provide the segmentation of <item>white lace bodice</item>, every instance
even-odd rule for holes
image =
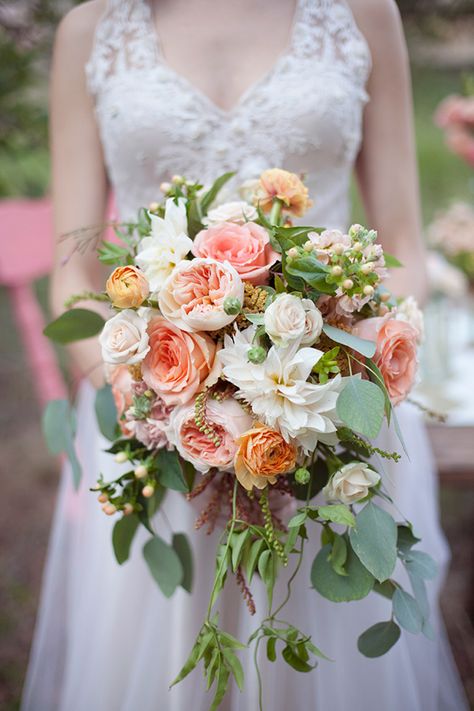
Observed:
[[[266,75],[247,89],[232,110],[224,111],[166,63],[160,50],[149,0],[109,0],[107,9],[97,28],[94,48],[86,69],[89,88],[94,97],[108,171],[121,218],[133,218],[138,207],[157,199],[159,183],[176,173],[208,183],[224,171],[237,170],[239,181],[257,176],[264,168],[277,166],[305,174],[315,208],[306,220],[329,227],[344,227],[348,220],[350,176],[360,143],[363,105],[367,99],[365,85],[370,69],[370,53],[345,0],[298,0],[289,45]]]

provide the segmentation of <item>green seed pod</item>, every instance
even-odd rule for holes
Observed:
[[[224,301],[224,310],[226,314],[231,315],[236,315],[240,313],[242,305],[241,301],[235,297],[227,297]]]
[[[310,471],[309,473],[308,469],[302,467],[302,468],[297,469],[295,472],[295,479],[297,483],[304,485],[309,483],[311,476]]]
[[[267,352],[263,347],[259,346],[254,346],[249,349],[247,356],[250,363],[256,364],[260,364],[264,362],[267,356]]]

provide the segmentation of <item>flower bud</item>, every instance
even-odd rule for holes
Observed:
[[[374,287],[369,284],[368,284],[364,287],[363,291],[364,295],[368,296],[372,296],[374,293]]]
[[[242,305],[240,300],[236,297],[226,297],[223,304],[225,313],[229,315],[236,315],[240,313]]]
[[[375,267],[373,263],[371,262],[367,262],[361,265],[361,272],[365,275],[367,275],[373,272]]]
[[[350,227],[349,232],[349,236],[354,237],[356,237],[363,228],[360,224],[356,223]]]
[[[102,509],[105,514],[110,516],[116,513],[117,509],[116,508],[113,504],[109,503],[106,503],[102,508]]]
[[[337,265],[334,265],[331,270],[331,274],[336,277],[338,277],[342,275],[343,274],[343,270],[341,266]]]
[[[116,463],[120,464],[126,462],[129,458],[127,453],[124,451],[120,451],[115,455],[114,459]]]
[[[344,253],[345,249],[344,245],[341,243],[337,243],[333,246],[333,250],[332,250],[336,255],[340,256]]]
[[[160,191],[165,194],[169,192],[170,191],[172,187],[171,183],[167,182],[162,182],[160,186]]]
[[[342,285],[345,290],[349,290],[353,288],[354,284],[352,280],[350,279],[345,279],[342,284]]]
[[[124,506],[123,511],[124,515],[130,515],[133,513],[134,509],[133,505],[127,502]]]
[[[142,495],[146,498],[151,498],[153,495],[155,491],[154,487],[151,485],[147,485],[143,487],[142,491]]]
[[[137,479],[141,479],[146,477],[148,474],[148,468],[143,465],[138,465],[134,471],[134,474]]]
[[[381,301],[384,302],[384,303],[389,301],[391,297],[390,293],[388,292],[382,292],[380,296]]]
[[[185,181],[182,175],[173,175],[171,181],[173,184],[178,185],[182,185]]]
[[[307,468],[301,467],[302,468],[298,468],[295,472],[295,479],[297,483],[304,485],[309,483],[311,476],[310,472]]]
[[[248,361],[254,364],[260,364],[264,362],[267,356],[267,352],[263,347],[259,346],[254,346],[249,349],[247,354],[248,358]]]
[[[287,257],[291,259],[291,258],[295,258],[298,257],[298,249],[295,247],[291,247],[287,252]]]
[[[103,504],[107,503],[108,502],[108,498],[107,494],[103,493],[101,493],[98,497],[98,501]]]
[[[309,252],[313,251],[314,245],[309,239],[303,246],[304,251],[309,253]]]
[[[361,252],[363,250],[363,246],[360,242],[356,242],[352,245],[352,249],[357,252]]]
[[[155,201],[149,204],[149,211],[154,212],[156,212],[157,211],[159,207],[159,203]]]
[[[154,397],[153,396],[153,391],[149,389],[148,389],[143,393],[145,397],[150,398]]]

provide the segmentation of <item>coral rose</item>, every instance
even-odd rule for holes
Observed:
[[[295,446],[285,441],[280,433],[262,424],[257,424],[251,429],[244,433],[238,440],[238,448],[234,463],[236,476],[241,485],[246,489],[250,491],[254,486],[259,489],[265,488],[269,483],[274,484],[278,476],[290,472],[296,465],[296,458],[297,452]]]
[[[261,174],[257,193],[257,197],[259,204],[264,211],[269,211],[275,199],[280,200],[286,210],[292,213],[296,216],[301,216],[312,206],[312,202],[308,196],[308,190],[299,177],[295,174],[282,169],[274,168],[265,171]]]
[[[228,263],[222,263],[210,258],[197,258],[190,261],[183,261],[178,264],[163,285],[158,298],[160,311],[166,318],[180,328],[187,332],[200,331],[214,331],[226,326],[235,319],[235,315],[227,314],[224,309],[224,302],[229,296],[237,299],[239,303],[243,305],[244,289],[243,282],[234,267]]]
[[[197,424],[195,420],[195,407],[194,402],[186,406],[176,408],[171,416],[168,438],[184,459],[190,462],[199,472],[206,473],[211,467],[217,467],[221,470],[232,470],[237,447],[236,441],[243,433],[251,427],[252,419],[235,399],[229,398],[222,401],[210,400],[206,403],[206,422],[212,433],[206,434]]]
[[[279,256],[271,247],[267,230],[253,222],[248,222],[241,225],[230,222],[225,222],[201,231],[194,240],[193,253],[196,257],[208,257],[221,262],[227,261],[234,267],[243,280],[247,281],[254,285],[259,285],[267,283],[271,266],[278,260]]]
[[[148,326],[148,333],[150,350],[142,364],[142,376],[147,385],[158,394],[167,405],[182,405],[191,399],[209,375],[213,366],[216,353],[216,346],[214,342],[206,333],[188,333],[181,330],[175,325],[159,315],[152,319]]]
[[[392,318],[370,318],[360,321],[354,328],[353,333],[362,338],[376,342],[376,352],[373,360],[381,371],[388,393],[393,404],[397,405],[406,398],[413,386],[417,370],[417,347],[418,333],[416,329],[408,323]]]
[[[119,365],[108,370],[107,375],[107,380],[111,386],[112,393],[117,412],[118,423],[122,432],[125,436],[130,436],[130,430],[127,422],[123,420],[126,410],[132,405],[133,397],[133,378],[127,365]]]
[[[137,267],[131,266],[124,266],[115,268],[106,283],[106,291],[114,307],[123,309],[139,307],[149,295],[149,285],[147,279]]]

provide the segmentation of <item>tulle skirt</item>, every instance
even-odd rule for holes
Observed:
[[[166,520],[170,521],[175,532],[187,532],[194,550],[195,577],[192,595],[180,588],[170,600],[164,597],[149,573],[140,551],[150,534],[140,529],[133,543],[131,557],[122,567],[115,562],[111,542],[112,519],[103,514],[90,488],[101,471],[107,479],[116,476],[114,459],[103,451],[107,444],[98,433],[93,412],[93,390],[84,383],[79,398],[77,447],[84,471],[79,493],[73,492],[68,465],[64,468],[50,543],[40,606],[21,711],[185,711],[206,711],[211,703],[199,668],[170,691],[169,684],[181,668],[193,644],[205,614],[213,578],[217,532],[209,536],[203,531],[193,531],[197,510],[178,493],[170,491],[164,503],[166,518],[157,513],[155,525],[159,535],[169,540],[172,534]],[[330,603],[310,587],[310,566],[319,546],[319,536],[307,544],[305,561],[293,587],[292,597],[281,616],[312,637],[314,643],[334,661],[321,660],[315,671],[299,674],[279,658],[273,664],[262,655],[263,707],[275,711],[301,710],[334,711],[461,711],[467,706],[445,635],[437,604],[438,594],[450,556],[438,520],[436,475],[427,438],[418,414],[408,406],[399,407],[399,420],[410,456],[397,465],[384,464],[385,476],[398,508],[412,523],[423,540],[422,548],[436,559],[441,570],[437,580],[429,583],[435,641],[405,632],[389,653],[378,659],[365,659],[356,648],[357,636],[371,625],[390,618],[391,603],[375,593],[356,603]],[[219,608],[220,625],[245,642],[258,625],[258,620],[266,611],[266,594],[257,576],[251,584],[258,613],[252,618],[232,577],[227,580]],[[241,694],[234,683],[220,708],[235,711],[255,711],[258,707],[258,692],[251,651],[241,654],[246,687]],[[388,449],[400,449],[394,434],[385,432],[380,443]],[[281,575],[274,598],[283,599],[290,570]]]

